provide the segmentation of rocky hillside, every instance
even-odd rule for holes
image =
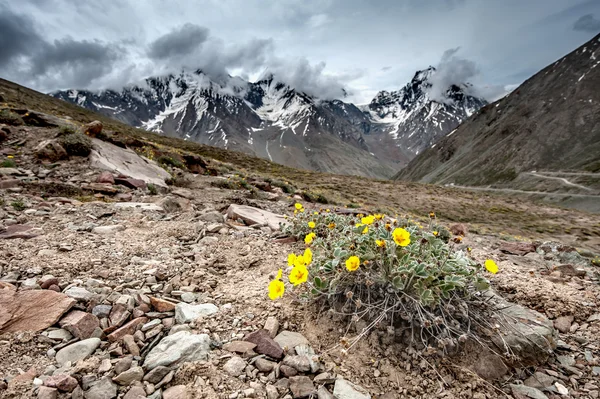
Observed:
[[[600,35],[540,71],[506,97],[483,108],[446,137],[428,148],[397,174],[396,179],[470,186],[494,185],[504,187],[509,186],[524,188],[524,174],[529,174],[528,179],[540,172],[569,172],[571,176],[537,176],[536,185],[540,178],[562,180],[562,186],[571,189],[576,185],[570,180],[579,175],[583,178],[597,180],[597,174],[600,170],[600,90]],[[588,194],[594,194],[597,190],[586,184],[583,188]],[[533,183],[527,184],[531,190]]]
[[[227,77],[219,81],[212,80],[201,71],[146,79],[145,86],[128,86],[119,92],[111,90],[96,92],[76,90],[58,91],[51,95],[101,113],[132,125],[163,134],[214,146],[241,151],[293,167],[320,171],[376,177],[389,177],[422,150],[456,127],[459,122],[483,105],[484,101],[466,94],[468,87],[452,85],[444,94],[443,102],[433,101],[428,94],[431,84],[428,79],[435,73],[435,68],[417,73],[412,81],[398,92],[380,92],[368,107],[360,109],[353,104],[337,100],[327,101],[312,97],[268,76],[258,82],[250,83],[237,78]]]

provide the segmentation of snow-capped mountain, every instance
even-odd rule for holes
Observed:
[[[443,103],[430,100],[427,91],[431,84],[428,79],[435,70],[431,68],[417,73],[413,81],[400,90],[393,92],[380,92],[368,106],[359,107],[339,100],[324,101],[297,90],[269,75],[253,83],[234,77],[227,76],[220,79],[210,79],[202,70],[146,79],[143,84],[129,86],[119,91],[110,90],[96,91],[69,90],[52,93],[53,96],[99,112],[135,126],[167,135],[252,154],[293,167],[344,174],[355,174],[381,178],[391,176],[421,150],[453,129],[484,101],[467,95],[459,86],[449,87]]]
[[[375,127],[382,130],[407,152],[411,159],[415,156],[455,129],[458,125],[487,103],[484,99],[467,94],[469,90],[468,84],[456,85],[450,85],[442,94],[441,98],[433,99],[430,93],[433,85],[432,78],[437,71],[433,66],[421,71],[417,71],[411,81],[398,91],[380,91],[368,106],[363,106],[364,111],[369,114]]]

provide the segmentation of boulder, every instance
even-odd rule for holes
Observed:
[[[206,334],[193,334],[187,331],[181,331],[164,338],[150,351],[146,357],[144,364],[145,369],[151,370],[159,366],[167,366],[165,367],[178,366],[183,362],[202,361],[207,360],[210,349],[210,337]]]
[[[101,122],[96,120],[95,120],[83,126],[82,129],[83,133],[91,137],[96,137],[102,133],[103,126]]]
[[[165,179],[171,178],[170,174],[153,161],[141,157],[132,150],[118,147],[110,143],[104,142],[97,139],[92,139],[92,151],[90,155],[90,163],[92,167],[109,171],[143,181],[147,184],[151,183],[157,186],[166,187]]]
[[[0,291],[0,333],[24,331],[41,331],[55,324],[76,302],[64,294],[55,292],[50,290],[40,290],[16,291],[4,289]]]
[[[130,178],[124,177],[119,177],[115,178],[115,184],[122,185],[129,188],[134,189],[145,189],[147,186],[145,181],[141,179]]]
[[[243,205],[231,204],[227,210],[226,214],[228,218],[235,220],[240,219],[244,221],[248,225],[263,224],[275,231],[279,230],[282,225],[287,225],[288,223],[283,215],[274,214],[274,213],[253,207]]]
[[[92,147],[92,143],[90,139],[86,136],[80,133],[73,133],[64,135],[59,138],[59,142],[66,151],[68,155],[75,156],[79,156],[86,157],[90,154]]]
[[[521,242],[515,243],[511,242],[507,242],[502,244],[499,250],[502,252],[515,255],[523,256],[529,253],[536,252],[536,247],[534,244]]]

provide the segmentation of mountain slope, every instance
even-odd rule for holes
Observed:
[[[514,186],[520,173],[534,170],[555,171],[579,171],[600,172],[600,76],[600,34],[568,55],[545,68],[525,82],[511,94],[495,103],[484,107],[450,134],[422,153],[396,175],[395,179],[400,179],[433,183],[451,183],[459,185],[497,185]]]

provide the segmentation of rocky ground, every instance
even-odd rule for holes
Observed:
[[[600,394],[600,296],[598,267],[590,261],[594,254],[551,242],[506,242],[494,237],[467,233],[461,244],[476,259],[496,258],[501,271],[491,279],[495,290],[510,302],[506,308],[522,310],[511,319],[516,326],[528,322],[556,348],[552,351],[540,350],[529,331],[509,343],[510,350],[529,361],[515,366],[472,347],[455,357],[426,356],[393,333],[376,328],[347,353],[340,350],[340,339],[358,334],[362,327],[295,300],[269,301],[266,286],[292,250],[300,251],[301,245],[283,238],[277,227],[298,199],[261,183],[262,193],[216,187],[228,177],[183,173],[186,188],[164,185],[163,171],[151,162],[97,142],[89,156],[70,156],[55,138],[57,128],[3,127],[2,158],[14,160],[0,168],[0,397],[7,398],[255,398],[295,398],[308,397],[350,399],[381,398],[598,398]],[[309,211],[318,205],[303,203]]]

